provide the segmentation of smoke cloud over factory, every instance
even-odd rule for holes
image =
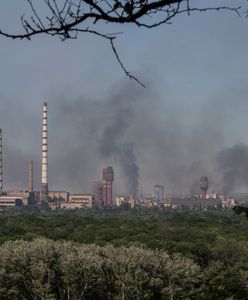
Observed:
[[[223,109],[222,100],[210,99],[204,107],[189,107],[182,101],[174,102],[170,100],[170,95],[161,95],[156,89],[156,83],[148,83],[153,88],[143,89],[131,83],[123,86],[118,85],[106,94],[94,99],[86,96],[79,96],[70,91],[48,97],[49,107],[49,188],[90,192],[92,181],[98,177],[99,171],[107,165],[115,166],[115,190],[135,195],[141,188],[151,190],[155,182],[161,182],[165,184],[167,191],[192,192],[199,191],[199,178],[203,175],[208,176],[211,188],[216,191],[233,192],[246,189],[248,169],[247,161],[248,149],[245,142],[231,136],[227,125],[230,115],[234,109],[234,105],[231,101],[231,94],[224,99],[230,104]],[[9,189],[20,189],[28,185],[27,173],[29,160],[33,159],[35,190],[40,189],[39,183],[40,165],[40,123],[34,113],[19,107],[22,118],[18,119],[16,114],[7,100],[3,102],[2,127],[7,127],[4,131],[4,181]],[[246,102],[242,100],[236,102],[236,110],[242,113],[242,108],[248,109]],[[11,125],[6,118],[6,112],[13,120]],[[35,114],[39,115],[39,104]]]

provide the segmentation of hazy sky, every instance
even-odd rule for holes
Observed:
[[[67,189],[72,192],[91,192],[91,182],[101,178],[101,168],[106,165],[113,165],[116,177],[115,184],[115,191],[123,192],[130,189],[129,174],[139,181],[139,187],[148,192],[152,191],[154,183],[164,184],[166,191],[185,191],[194,190],[201,174],[209,176],[211,189],[219,190],[226,184],[225,179],[230,173],[234,186],[229,190],[248,190],[245,185],[248,180],[248,166],[241,160],[246,158],[248,139],[248,86],[247,82],[248,64],[248,20],[227,12],[217,13],[211,12],[176,17],[172,23],[153,30],[139,29],[133,26],[108,26],[108,31],[123,31],[117,42],[119,53],[126,68],[137,76],[147,85],[145,90],[125,77],[109,46],[104,40],[88,35],[81,35],[78,39],[62,42],[58,39],[45,36],[36,37],[30,42],[0,38],[0,118],[4,136],[4,189],[27,189],[28,161],[34,159],[35,186],[39,189],[41,146],[41,113],[43,100],[48,102],[49,125],[49,179],[50,189],[61,190]],[[5,0],[0,3],[0,28],[14,31],[19,29],[19,17],[24,12],[29,15],[25,0]],[[106,134],[111,131],[111,137],[106,144]],[[226,162],[219,159],[224,150]],[[242,154],[236,154],[237,144]],[[133,167],[137,168],[133,174]]]

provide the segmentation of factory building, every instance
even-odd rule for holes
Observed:
[[[203,199],[207,199],[206,198],[208,187],[208,177],[206,176],[201,176],[200,181],[200,182],[201,198]]]
[[[110,207],[114,205],[113,200],[113,191],[112,187],[114,179],[114,172],[113,167],[109,166],[105,168],[104,167],[102,175],[103,179],[102,181],[95,181],[93,184],[92,188],[92,192],[94,199],[94,206],[99,208],[106,207]]]
[[[69,196],[69,201],[65,202],[61,202],[60,207],[60,208],[65,209],[77,209],[88,208],[92,208],[93,206],[93,195],[89,194],[73,194]]]
[[[116,195],[115,198],[116,206],[119,207],[124,205],[127,201],[127,196],[120,195]]]
[[[112,186],[114,179],[114,171],[112,167],[111,166],[107,166],[109,167],[103,169],[103,183],[102,181],[103,187],[103,206],[113,206],[113,195]]]
[[[21,206],[23,205],[23,199],[21,198],[2,195],[0,198],[0,208],[5,208]]]
[[[155,201],[159,202],[160,201],[163,199],[164,199],[164,186],[162,185],[158,185],[158,184],[154,186],[154,197]]]
[[[134,196],[126,195],[115,195],[115,203],[117,207],[121,207],[120,206],[133,208],[135,205],[135,201],[133,197]]]
[[[49,200],[52,201],[67,201],[65,202],[69,201],[69,192],[63,191],[49,191],[48,194]]]
[[[26,206],[29,205],[30,199],[29,201],[30,195],[31,194],[27,191],[10,191],[6,193],[6,196],[9,197],[17,199],[21,199],[22,203],[22,205]]]
[[[102,208],[103,206],[103,186],[102,181],[95,181],[97,182],[93,182],[92,191],[92,192],[94,199],[94,206],[98,208]]]

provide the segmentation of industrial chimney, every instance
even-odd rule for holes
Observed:
[[[2,129],[0,129],[0,196],[2,195],[3,189],[3,168],[2,153]]]
[[[114,171],[112,167],[111,166],[107,166],[109,167],[103,169],[103,205],[106,206],[112,206],[113,204],[113,199],[112,184],[114,180]]]
[[[206,196],[208,188],[208,177],[206,176],[201,176],[200,181],[200,182],[201,198],[204,199],[206,199]]]
[[[32,193],[33,191],[33,160],[30,160],[29,165],[29,192]]]
[[[42,168],[41,187],[41,195],[40,200],[43,205],[48,203],[48,160],[47,141],[47,104],[48,103],[44,102],[43,107],[42,130]]]

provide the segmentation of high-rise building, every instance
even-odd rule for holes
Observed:
[[[114,171],[112,167],[110,166],[109,166],[103,169],[103,206],[112,206],[113,204],[113,197],[112,184],[114,180]]]
[[[154,186],[154,195],[155,201],[159,202],[160,201],[164,199],[164,187],[165,186],[161,185],[158,184]]]
[[[48,153],[47,148],[48,150],[47,130],[47,104],[45,101],[43,105],[42,125],[42,168],[41,187],[41,198],[40,196],[41,205],[47,204],[48,202]]]
[[[207,199],[206,198],[208,187],[208,177],[206,176],[201,176],[200,181],[200,182],[201,198],[203,199]]]
[[[103,182],[101,181],[95,181],[97,182],[93,182],[92,189],[93,198],[94,206],[98,208],[102,208],[103,206]]]

